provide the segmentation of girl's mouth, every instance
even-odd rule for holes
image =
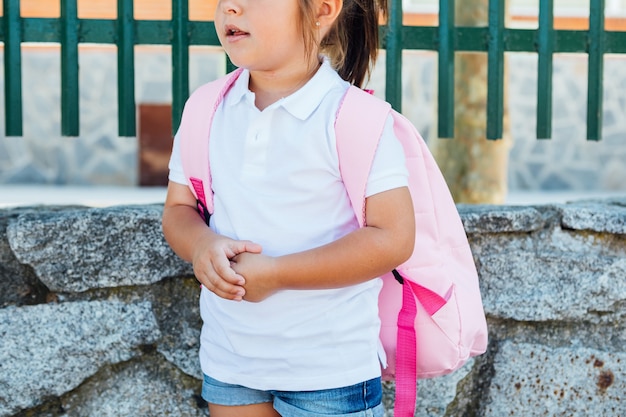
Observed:
[[[236,27],[232,26],[228,26],[227,28],[226,26],[226,36],[229,37],[234,37],[246,35],[249,33],[243,31]]]

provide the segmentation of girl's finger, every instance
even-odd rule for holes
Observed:
[[[214,273],[203,274],[203,279],[200,280],[203,286],[220,297],[226,299],[238,301],[242,300],[245,293],[244,288],[238,285],[234,285],[224,280],[218,275]]]
[[[225,259],[224,262],[221,262],[213,264],[213,267],[218,276],[225,281],[233,285],[240,286],[244,285],[245,281],[244,277],[236,273],[231,266],[231,262],[227,259]]]
[[[231,300],[240,301],[242,300],[245,294],[244,288],[240,286],[236,286],[229,284],[224,281],[220,281],[212,290],[215,294],[222,298]]]

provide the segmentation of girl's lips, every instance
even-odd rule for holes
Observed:
[[[225,33],[226,37],[239,37],[244,36],[249,34],[235,26],[229,25],[228,24],[225,28]]]

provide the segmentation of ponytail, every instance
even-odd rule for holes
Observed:
[[[333,65],[343,79],[359,87],[363,85],[365,78],[370,76],[372,65],[377,58],[379,45],[379,30],[378,25],[380,17],[387,18],[387,0],[344,0],[342,9],[335,23],[322,41],[321,49],[330,59]]]

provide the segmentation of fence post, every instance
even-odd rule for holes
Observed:
[[[188,27],[189,15],[188,0],[172,0],[172,23],[173,27],[172,40],[172,63],[173,67],[172,78],[172,95],[173,99],[172,112],[172,130],[174,135],[179,126],[184,104],[189,96],[189,34]]]
[[[78,34],[79,26],[77,12],[77,0],[61,0],[61,114],[61,127],[62,135],[67,136],[79,136],[79,77],[78,54]]]
[[[506,174],[508,161],[509,141],[505,139],[496,141],[485,139],[488,120],[487,110],[488,92],[490,88],[493,94],[493,86],[488,83],[493,81],[494,73],[489,71],[490,62],[484,51],[488,49],[488,26],[491,18],[488,0],[465,0],[455,2],[455,20],[468,37],[458,33],[461,29],[457,29],[457,38],[456,51],[461,51],[456,55],[455,82],[455,140],[435,140],[430,143],[430,147],[447,182],[454,199],[457,203],[484,204],[502,204],[506,195]],[[482,39],[480,45],[475,38]],[[467,39],[472,40],[468,46]]]
[[[553,0],[540,0],[538,39],[538,75],[537,92],[536,135],[538,139],[550,139],[552,131],[552,91],[553,69],[554,31],[554,24],[553,13],[554,5]]]
[[[401,1],[392,1],[387,26],[387,32],[385,38],[386,62],[386,100],[392,105],[394,109],[400,112],[402,107],[402,54],[403,10]]]
[[[22,114],[23,110],[22,101],[21,50],[21,43],[22,21],[20,15],[20,5],[19,0],[4,0],[3,7],[4,41],[4,78],[5,100],[5,130],[6,136],[22,136],[23,132],[22,127]]]
[[[454,103],[455,99],[454,88],[455,58],[455,48],[454,44],[455,40],[455,9],[454,0],[440,0],[439,5],[439,34],[438,59],[438,138],[454,138],[454,114],[455,108]]]
[[[134,57],[135,35],[134,16],[133,1],[123,0],[118,0],[117,5],[118,14],[117,19],[118,78],[118,132],[119,136],[133,137],[137,135],[136,128],[135,89],[135,61]]]
[[[503,98],[504,80],[504,35],[505,7],[504,0],[489,0],[489,17],[488,28],[489,32],[488,55],[488,82],[487,105],[487,139],[501,139],[503,131],[503,113],[504,102]]]
[[[592,0],[590,3],[589,34],[588,69],[588,95],[587,118],[587,139],[597,141],[601,139],[603,111],[603,61],[605,46],[605,41],[604,20],[605,0]]]

